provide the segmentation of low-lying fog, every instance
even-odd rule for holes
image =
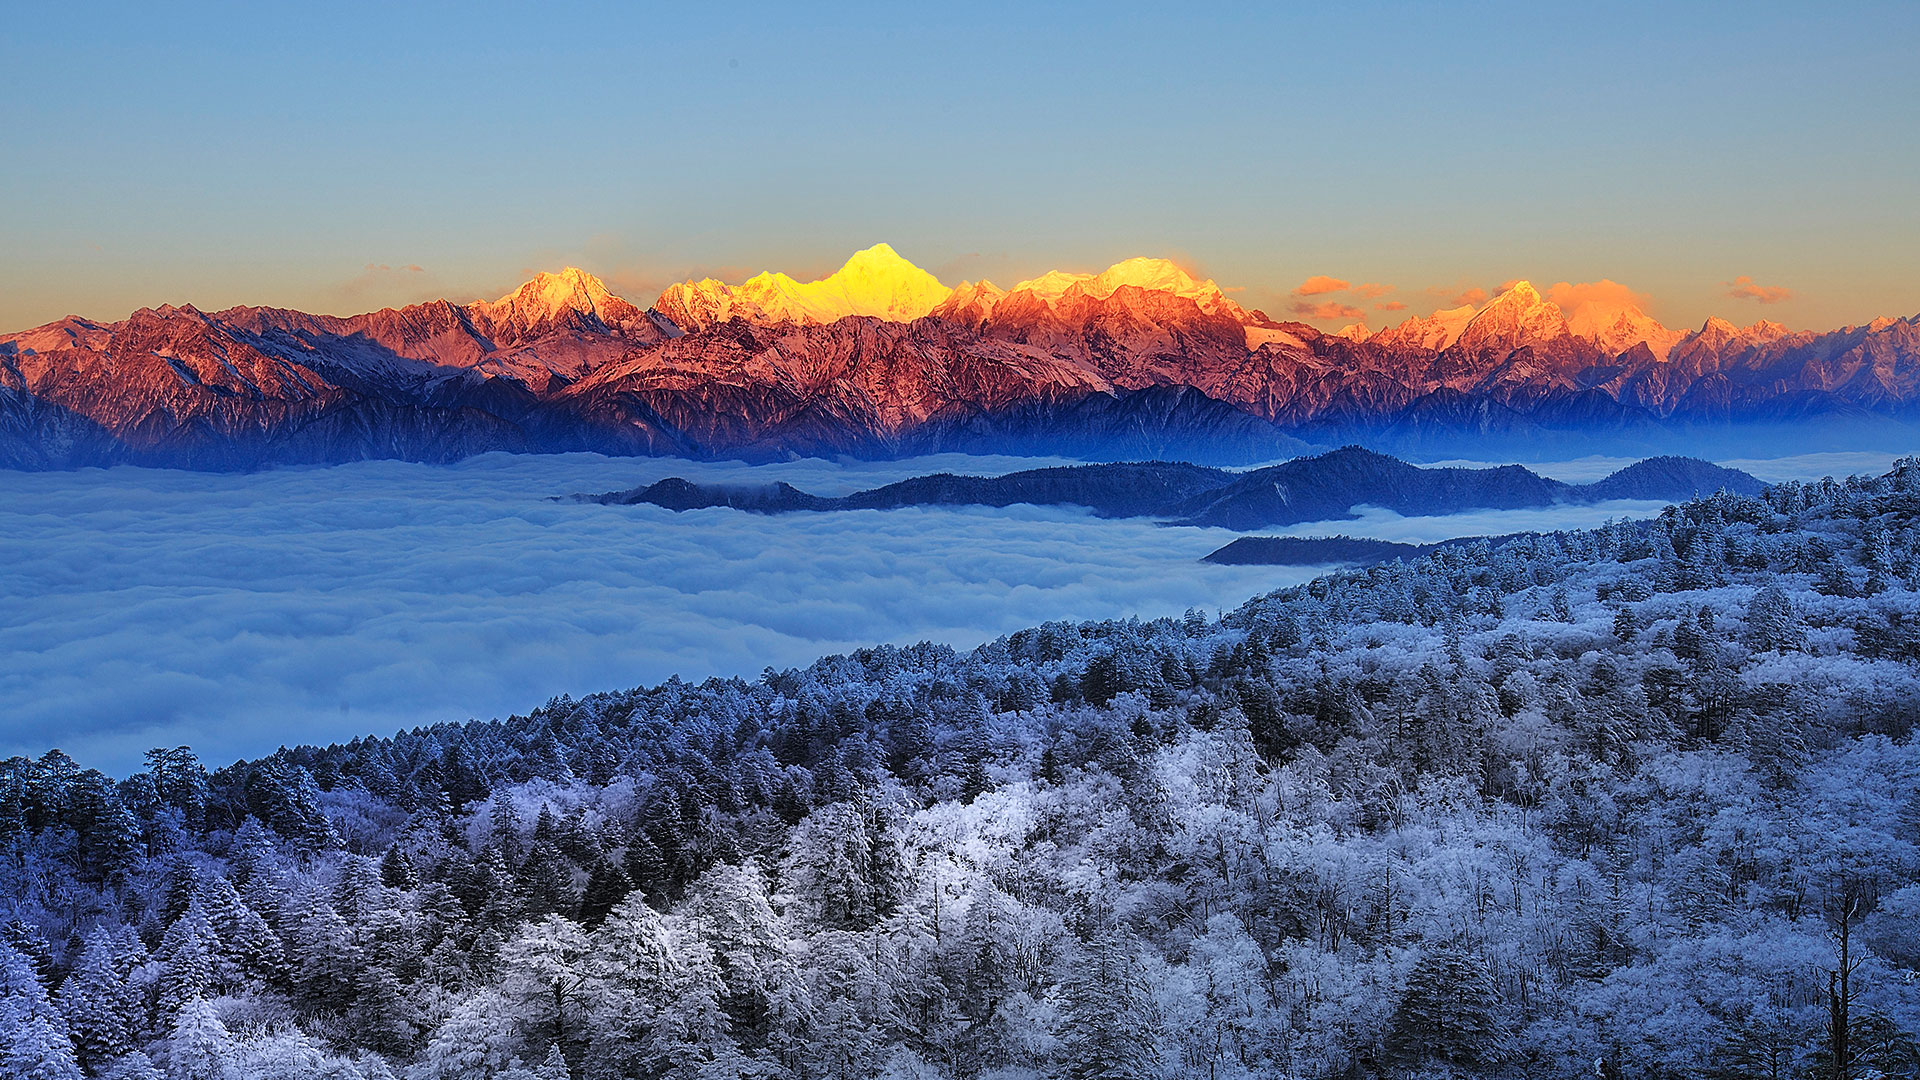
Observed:
[[[1309,568],[1217,567],[1198,560],[1239,533],[1109,520],[1066,508],[919,509],[763,516],[722,509],[687,512],[553,502],[548,495],[627,488],[675,474],[702,481],[787,482],[816,494],[839,494],[937,470],[990,474],[1058,462],[953,455],[889,463],[800,462],[754,467],[672,460],[493,455],[449,467],[382,462],[232,476],[130,468],[0,475],[0,756],[62,747],[85,764],[124,775],[147,747],[191,743],[210,764],[270,752],[282,743],[325,742],[437,722],[522,712],[556,695],[762,671],[873,643],[930,639],[965,647],[1040,621],[1179,614],[1191,605],[1214,611],[1315,575]],[[1617,503],[1421,519],[1369,512],[1358,521],[1293,527],[1277,534],[1366,536],[1422,542],[1462,535],[1583,526],[1657,511],[1657,503]],[[1812,460],[1743,464],[1768,480],[1873,467]],[[1590,461],[1541,470],[1574,481],[1609,472]]]

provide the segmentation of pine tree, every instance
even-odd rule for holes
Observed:
[[[1156,1035],[1151,1024],[1149,996],[1135,959],[1125,953],[1125,946],[1117,939],[1092,944],[1065,987],[1066,1001],[1063,1027],[1065,1074],[1073,1080],[1143,1080],[1160,1075]]]
[[[1613,623],[1613,631],[1615,638],[1624,644],[1629,644],[1633,642],[1638,633],[1639,625],[1632,608],[1623,604],[1616,612]]]
[[[590,867],[587,882],[580,905],[580,921],[590,929],[599,927],[616,905],[628,894],[632,886],[625,872],[603,854]]]
[[[518,872],[519,892],[525,913],[533,917],[558,914],[571,914],[578,910],[579,900],[574,881],[574,867],[551,837],[551,829],[546,838],[536,838]]]
[[[304,906],[288,929],[288,962],[296,995],[307,1008],[317,1010],[338,1010],[349,1006],[354,991],[355,974],[365,962],[350,928],[322,894],[307,897]]]
[[[320,806],[319,789],[311,773],[303,767],[274,756],[255,764],[247,774],[244,789],[248,808],[277,834],[308,850],[338,847],[339,838]]]
[[[1749,647],[1756,651],[1787,650],[1800,648],[1804,636],[1795,616],[1791,600],[1777,584],[1770,584],[1756,592],[1748,607],[1746,640]]]
[[[245,888],[257,872],[274,858],[277,852],[272,833],[256,818],[249,815],[236,832],[230,857],[231,876],[236,887]]]
[[[783,871],[783,881],[799,901],[808,906],[819,925],[831,928],[856,929],[866,927],[874,916],[870,875],[872,854],[862,813],[850,804],[838,803],[817,808],[788,836],[789,853]]]
[[[10,1005],[0,1004],[0,1075],[12,1080],[79,1080],[82,1076],[71,1040],[56,1019],[45,1015],[18,1016]]]
[[[463,743],[457,742],[446,748],[437,762],[440,784],[436,791],[444,793],[449,811],[454,814],[463,811],[468,804],[487,797],[488,789],[486,779],[473,764]]]
[[[770,904],[763,873],[755,861],[715,865],[696,884],[683,911],[709,948],[726,992],[722,1002],[731,1020],[731,1030],[741,1045],[751,1048],[762,1034],[774,968],[781,960],[782,935]]]
[[[282,943],[261,915],[248,906],[231,884],[223,879],[213,878],[205,883],[201,892],[201,900],[214,931],[221,943],[222,972],[235,971],[276,985],[284,983],[287,973]]]
[[[193,1000],[204,998],[213,987],[215,958],[220,944],[197,901],[168,932],[161,951],[163,966],[158,986],[158,1002],[162,1018],[174,1017]]]
[[[365,962],[352,973],[352,992],[348,1006],[348,1015],[355,1042],[383,1054],[404,1055],[413,1048],[418,1032],[415,1024],[416,1011],[406,997],[398,980],[388,967]]]
[[[1409,975],[1406,992],[1395,1013],[1386,1044],[1390,1060],[1410,1068],[1431,1059],[1469,1069],[1495,1063],[1499,1056],[1500,1033],[1496,1016],[1498,1000],[1490,972],[1478,956],[1457,945],[1429,947]]]
[[[410,890],[416,888],[420,882],[412,860],[397,842],[388,847],[381,861],[380,868],[381,881],[387,888],[399,890]]]
[[[235,1059],[235,1048],[231,1034],[210,1003],[203,998],[194,998],[182,1007],[172,1026],[168,1047],[168,1072],[172,1080],[239,1080]]]
[[[341,866],[340,875],[333,896],[333,907],[348,924],[354,926],[362,925],[371,912],[387,907],[389,903],[379,864],[369,857],[350,855]]]
[[[501,971],[500,990],[504,1000],[529,1031],[561,1047],[584,1041],[588,1034],[584,1023],[585,997],[591,988],[588,976],[589,939],[580,926],[560,916],[552,915],[524,925],[517,936],[502,946],[498,963]]]
[[[25,1080],[79,1080],[80,1070],[65,1019],[52,1005],[30,957],[9,943],[0,943],[0,1076]]]
[[[424,1080],[482,1080],[500,1075],[517,1061],[514,1051],[520,1040],[512,1016],[496,994],[484,991],[458,1004],[430,1041],[414,1074]]]
[[[102,929],[90,933],[76,968],[60,988],[60,1008],[67,1019],[81,1064],[97,1073],[106,1063],[137,1050],[133,1026],[142,1009],[139,991],[129,985],[119,957],[120,944],[113,932]]]
[[[558,1044],[550,1047],[542,1064],[533,1071],[538,1080],[570,1080],[569,1068]]]
[[[163,922],[170,926],[176,923],[186,912],[199,891],[198,873],[192,863],[183,855],[176,854],[169,860],[161,884],[161,904],[159,915]]]
[[[664,896],[667,890],[669,869],[666,859],[652,838],[644,831],[637,831],[622,857],[622,865],[628,879],[635,888]]]
[[[189,829],[199,829],[203,823],[208,781],[208,775],[189,746],[181,746],[171,749],[152,749],[147,752],[146,761],[154,792],[161,801],[181,813],[183,821]]]
[[[1564,587],[1556,587],[1553,591],[1550,598],[1550,607],[1554,617],[1558,621],[1565,623],[1573,623],[1575,619],[1569,597]]]
[[[690,1080],[707,1075],[726,1075],[725,1066],[741,1056],[731,1033],[731,1020],[721,1002],[727,990],[710,949],[699,939],[676,942],[677,965],[643,1049],[644,1075]]]
[[[76,786],[78,845],[79,874],[83,880],[121,886],[145,856],[145,845],[138,820],[125,804],[112,784],[100,773],[88,769]]]
[[[526,856],[526,848],[520,834],[520,809],[506,792],[499,792],[493,799],[493,808],[488,815],[488,847],[493,847],[509,865],[514,865]]]

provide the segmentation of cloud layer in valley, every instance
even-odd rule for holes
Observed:
[[[1218,567],[1197,562],[1236,533],[1099,519],[1067,508],[931,509],[761,516],[720,509],[675,514],[653,506],[609,507],[548,501],[549,494],[622,488],[676,474],[699,480],[787,481],[814,493],[838,494],[933,470],[994,473],[1035,465],[1031,459],[945,458],[855,466],[813,461],[758,467],[665,460],[489,455],[447,468],[387,461],[237,476],[126,469],[0,474],[0,757],[62,747],[86,764],[124,773],[147,747],[190,743],[216,763],[306,743],[526,710],[553,696],[655,683],[669,676],[745,675],[868,644],[932,639],[964,647],[1043,620],[1172,615],[1192,605],[1215,610],[1312,575],[1304,568]],[[1360,521],[1287,530],[1413,540],[1595,523],[1652,507],[1634,504],[1417,519],[1370,512]]]
[[[193,743],[212,761],[268,752],[283,742],[325,741],[431,723],[524,711],[551,696],[653,683],[669,676],[748,675],[861,645],[931,639],[966,645],[1047,619],[1176,614],[1190,604],[1218,608],[1303,574],[1205,566],[1196,561],[1232,534],[1101,521],[1067,509],[921,510],[765,517],[721,509],[691,512],[548,502],[551,493],[607,490],[679,474],[701,479],[784,479],[820,493],[841,493],[936,468],[997,472],[1033,463],[986,459],[845,467],[813,462],[756,469],[675,461],[487,456],[451,468],[387,462],[231,476],[130,469],[0,476],[0,757],[61,746],[86,763],[123,772],[147,746]]]

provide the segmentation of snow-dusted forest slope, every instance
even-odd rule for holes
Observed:
[[[1698,499],[1654,519],[1489,548],[1461,546],[1257,598],[1223,617],[1041,625],[962,654],[938,645],[873,649],[746,681],[684,682],[552,703],[528,716],[294,750],[208,772],[184,749],[153,752],[146,771],[117,781],[57,753],[0,764],[0,1071],[10,1076],[441,1078],[1527,1076],[1732,1076],[1833,1075],[1830,1060],[1911,1076],[1920,1006],[1920,748],[1910,740],[1920,699],[1920,462],[1884,476]]]

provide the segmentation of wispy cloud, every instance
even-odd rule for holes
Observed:
[[[1488,289],[1476,286],[1466,287],[1455,286],[1433,286],[1423,290],[1426,294],[1439,300],[1444,307],[1476,306],[1486,301],[1489,297]]]
[[[1296,314],[1310,319],[1321,320],[1351,320],[1364,319],[1365,311],[1357,306],[1338,301],[1311,302],[1302,300],[1294,303],[1291,310]]]
[[[1740,275],[1731,281],[1723,283],[1728,286],[1727,297],[1739,299],[1750,299],[1762,304],[1773,304],[1791,299],[1794,294],[1790,289],[1780,286],[1770,286],[1757,283],[1748,275]]]
[[[433,298],[438,282],[419,264],[368,263],[359,273],[333,287],[332,292],[337,301],[350,308],[356,313],[370,305],[411,303]]]

